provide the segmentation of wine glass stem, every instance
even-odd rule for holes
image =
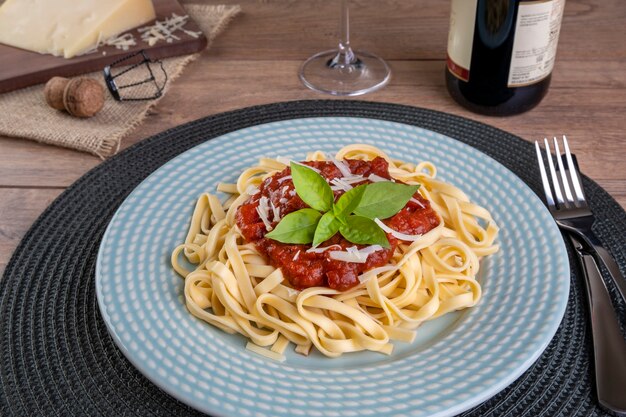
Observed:
[[[342,67],[351,66],[357,64],[358,60],[350,46],[349,9],[348,0],[341,0],[341,20],[340,24],[341,30],[341,36],[338,48],[338,54],[327,64],[331,67]]]

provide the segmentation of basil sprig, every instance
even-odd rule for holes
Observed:
[[[297,195],[310,207],[286,215],[272,231],[264,236],[283,243],[298,244],[306,244],[311,243],[316,246],[329,239],[338,232],[347,240],[355,244],[380,245],[388,249],[389,243],[385,233],[373,220],[377,218],[385,219],[394,215],[402,209],[418,189],[420,185],[409,185],[385,181],[360,185],[344,193],[335,204],[333,192],[325,178],[307,166],[291,162],[291,173]]]

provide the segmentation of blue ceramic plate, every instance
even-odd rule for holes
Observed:
[[[214,416],[296,417],[301,416],[444,416],[456,414],[484,401],[510,384],[538,358],[553,336],[564,314],[569,290],[569,264],[561,236],[544,205],[522,181],[497,162],[478,151],[451,138],[413,126],[364,118],[308,118],[265,124],[233,132],[201,144],[167,163],[140,184],[120,207],[106,231],[99,251],[96,274],[97,296],[101,313],[113,338],[125,355],[147,378],[180,401]],[[438,166],[438,177],[461,188],[477,203],[489,209],[502,230],[499,236],[501,251],[483,261],[479,277],[484,293],[479,305],[463,312],[453,313],[420,327],[414,344],[396,343],[392,356],[369,352],[353,353],[333,360],[316,353],[304,358],[289,349],[286,363],[277,363],[246,350],[243,336],[226,334],[188,314],[183,300],[183,280],[169,267],[170,251],[184,240],[196,198],[203,192],[213,192],[219,181],[234,181],[244,168],[254,164],[260,156],[284,156],[302,160],[308,150],[336,151],[344,145],[361,142],[378,146],[393,157],[414,162],[429,160]]]

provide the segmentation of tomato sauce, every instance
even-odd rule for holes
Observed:
[[[319,246],[323,247],[334,246],[321,253],[307,252],[311,248],[311,244],[286,244],[264,237],[268,231],[257,210],[260,198],[265,197],[279,210],[280,218],[274,218],[273,211],[269,210],[268,219],[273,229],[278,224],[281,218],[290,213],[308,207],[296,193],[291,177],[290,167],[266,179],[261,185],[258,192],[239,207],[236,217],[237,224],[246,240],[254,243],[261,253],[267,257],[272,265],[282,269],[283,274],[294,288],[303,289],[315,286],[323,286],[342,291],[347,290],[359,284],[358,275],[373,268],[388,264],[399,241],[390,234],[386,234],[391,247],[371,253],[365,263],[356,263],[339,261],[330,258],[330,252],[344,250],[355,245],[359,250],[366,245],[357,245],[346,240],[338,233]],[[410,201],[395,215],[383,221],[393,229],[406,234],[424,234],[439,224],[439,218],[426,199],[417,192],[413,196],[415,201]],[[353,187],[370,182],[367,177],[372,174],[391,180],[388,169],[388,164],[385,159],[378,157],[371,161],[344,160],[353,175],[363,175],[364,181],[352,184]],[[319,170],[321,175],[329,181],[344,176],[333,162],[315,161],[303,163]],[[335,201],[343,194],[344,190],[335,190]]]

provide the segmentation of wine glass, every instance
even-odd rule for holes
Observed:
[[[299,76],[305,86],[315,91],[341,96],[356,96],[377,90],[387,84],[391,75],[390,69],[385,61],[373,54],[363,51],[355,51],[350,47],[349,32],[349,15],[348,0],[341,0],[341,38],[337,49],[317,53],[304,62],[300,69]]]

